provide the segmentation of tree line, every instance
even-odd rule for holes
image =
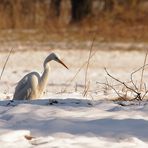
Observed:
[[[104,16],[104,13],[109,14],[113,12],[118,10],[122,10],[122,9],[127,11],[132,10],[134,10],[138,11],[139,9],[140,4],[144,3],[148,0],[0,0],[0,29],[12,29],[21,28],[25,29],[36,28],[42,28],[52,26],[59,23],[65,25],[67,25],[81,22],[83,20],[90,17],[93,17],[97,19]]]

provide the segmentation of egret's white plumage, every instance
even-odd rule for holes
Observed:
[[[15,89],[15,92],[13,98],[15,100],[27,100],[40,98],[46,87],[48,82],[48,79],[50,71],[50,66],[49,62],[53,60],[61,64],[67,68],[68,69],[67,67],[60,59],[55,53],[52,53],[45,59],[44,64],[44,70],[42,75],[40,77],[39,73],[35,72],[32,72],[24,76],[18,83]]]

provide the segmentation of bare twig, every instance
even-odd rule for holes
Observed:
[[[123,82],[109,74],[106,68],[105,69],[105,70],[108,76],[111,77],[111,78],[125,86],[126,88],[130,90],[136,94],[136,97],[133,99],[142,100],[141,94],[142,93],[138,91],[133,89],[133,88],[130,87],[125,84],[125,82]]]
[[[147,90],[147,86],[145,82],[144,85],[145,93]]]
[[[73,77],[69,80],[66,81],[67,86],[63,89],[63,92],[65,92],[68,86],[69,85],[73,82],[79,73],[83,68],[83,67],[87,65],[85,64],[88,64],[88,60],[86,61],[85,61],[77,71]],[[96,54],[97,50],[92,54],[92,52],[89,58],[89,60],[89,62],[91,58]],[[94,41],[93,40],[93,42],[94,42]],[[92,44],[92,46],[93,46],[93,45]]]
[[[75,79],[84,66],[88,63],[87,62],[86,60],[77,71],[73,77],[72,78],[72,79],[66,81],[65,83],[67,84],[65,88],[64,87],[63,92],[65,92],[67,88]],[[91,55],[90,59],[94,56],[97,51],[96,51]]]
[[[133,75],[142,69],[148,66],[148,64],[145,64],[145,65],[137,69],[131,73],[131,81],[136,90],[138,91],[138,88],[134,82],[133,77]]]
[[[148,66],[148,64],[144,64],[146,65],[140,67],[140,68],[137,69],[133,72],[130,74],[132,75],[144,68]]]
[[[106,68],[105,69],[104,67],[105,71],[109,77],[118,82],[118,83],[123,85],[126,89],[125,97],[121,96],[117,90],[116,90],[114,86],[104,83],[102,84],[105,84],[113,89],[119,97],[123,99],[127,98],[127,92],[130,91],[133,96],[134,94],[134,98],[129,100],[131,100],[131,101],[135,100],[142,101],[148,93],[147,87],[145,82],[144,84],[143,82],[143,78],[145,67],[148,66],[148,64],[146,64],[148,52],[147,52],[145,56],[144,62],[142,67],[138,68],[138,69],[131,73],[131,79],[130,83],[133,83],[131,84],[135,87],[134,88],[130,86],[126,83],[120,80],[113,76],[108,72]],[[140,84],[139,89],[133,79],[133,75],[137,72],[139,71],[142,70],[140,80]],[[144,85],[144,92],[141,91],[143,91],[142,89]]]
[[[83,91],[83,96],[86,96],[89,89],[90,84],[90,80],[87,84],[88,84],[84,92]]]
[[[5,69],[7,63],[9,59],[12,52],[13,48],[12,48],[9,53],[3,67],[1,72],[0,79],[1,80],[3,73]]]
[[[131,82],[136,90],[138,91],[138,88],[135,83],[133,79],[133,74],[136,72],[132,73],[131,74]]]
[[[148,65],[147,63],[146,65],[146,62],[148,51],[145,56],[144,62],[143,66],[137,69],[133,72],[131,74],[131,82],[136,90],[137,92],[138,90],[138,88],[133,79],[133,75],[142,69],[141,77],[140,84],[139,91],[141,91],[143,83],[143,76],[145,67],[147,67]]]
[[[144,62],[141,75],[140,86],[139,90],[141,91],[142,89],[143,80],[144,68],[146,64],[147,57],[148,51],[145,56]]]
[[[106,85],[105,84],[104,94],[107,94],[108,88],[110,86]],[[106,77],[105,76],[106,84],[110,84],[109,83]]]
[[[133,89],[125,84],[125,82],[123,82],[109,74],[106,68],[105,69],[105,70],[108,76],[120,83],[122,84],[128,89],[136,93],[137,95],[138,92]]]
[[[106,83],[97,82],[97,83],[105,85],[109,87],[115,91],[115,92],[118,96],[118,97],[123,99],[124,101],[125,99],[125,98],[119,94],[119,92],[114,88],[115,87],[111,85]]]
[[[145,92],[141,99],[143,100],[147,94],[148,92],[148,90],[146,91]]]
[[[87,62],[85,74],[85,85],[84,89],[83,96],[85,96],[87,91],[86,92],[87,86],[87,82],[88,70],[91,56],[92,55],[92,51],[95,39],[95,34],[93,38],[93,39],[89,53],[89,56]]]

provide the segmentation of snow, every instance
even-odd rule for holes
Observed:
[[[89,148],[97,148],[99,147],[104,148],[108,147],[115,148],[131,148],[148,147],[148,103],[146,99],[141,102],[137,101],[112,101],[113,98],[118,97],[113,90],[105,90],[95,82],[97,81],[104,82],[106,76],[103,67],[107,67],[112,74],[124,81],[128,81],[131,72],[142,66],[145,53],[136,51],[128,52],[110,51],[112,52],[102,51],[98,51],[91,61],[88,75],[88,79],[91,81],[89,90],[87,96],[83,97],[82,93],[83,91],[85,70],[83,69],[72,83],[67,87],[65,92],[62,91],[66,86],[66,81],[72,78],[78,69],[87,59],[88,51],[78,51],[65,50],[59,51],[57,50],[64,59],[63,61],[69,66],[70,70],[67,70],[55,63],[52,63],[53,70],[50,76],[49,84],[46,92],[42,98],[36,100],[24,101],[11,101],[15,86],[18,80],[33,69],[42,72],[42,62],[49,52],[46,51],[16,52],[12,55],[2,77],[0,89],[1,89],[0,98],[0,147],[4,148],[15,147],[24,148],[28,147],[51,148],[80,148],[84,147]],[[1,68],[8,53],[1,53],[0,56],[2,61],[0,62]],[[146,83],[148,78],[147,69],[145,69],[144,78]],[[139,73],[134,78],[139,82]],[[78,88],[76,90],[76,83]]]
[[[121,106],[117,103],[110,101],[105,101],[101,100],[95,101],[93,103],[89,100],[83,99],[69,99],[71,98],[63,99],[58,99],[54,98],[54,100],[50,99],[43,99],[31,101],[19,101],[11,102],[10,105],[7,105],[9,101],[1,101],[0,103],[2,107],[0,115],[0,140],[5,147],[11,144],[18,146],[19,142],[24,143],[24,147],[33,145],[37,145],[41,147],[95,147],[99,146],[104,147],[113,145],[116,147],[120,146],[121,147],[139,147],[148,146],[147,139],[148,141],[148,131],[147,133],[148,125],[148,103],[144,102],[140,105],[135,103],[134,105],[128,106]],[[29,135],[33,136],[32,140],[25,140],[25,135]]]

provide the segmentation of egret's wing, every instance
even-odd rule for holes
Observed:
[[[33,75],[36,75],[39,79],[39,74],[35,72],[32,72],[28,74],[23,77],[18,83],[15,89],[15,93],[14,94],[13,99],[25,99],[29,98],[30,94],[31,94],[32,88],[31,81],[33,80],[31,80]]]
[[[27,75],[23,77],[18,83],[15,89],[15,92],[18,92],[25,88],[26,84],[27,85],[29,77],[29,75]]]

